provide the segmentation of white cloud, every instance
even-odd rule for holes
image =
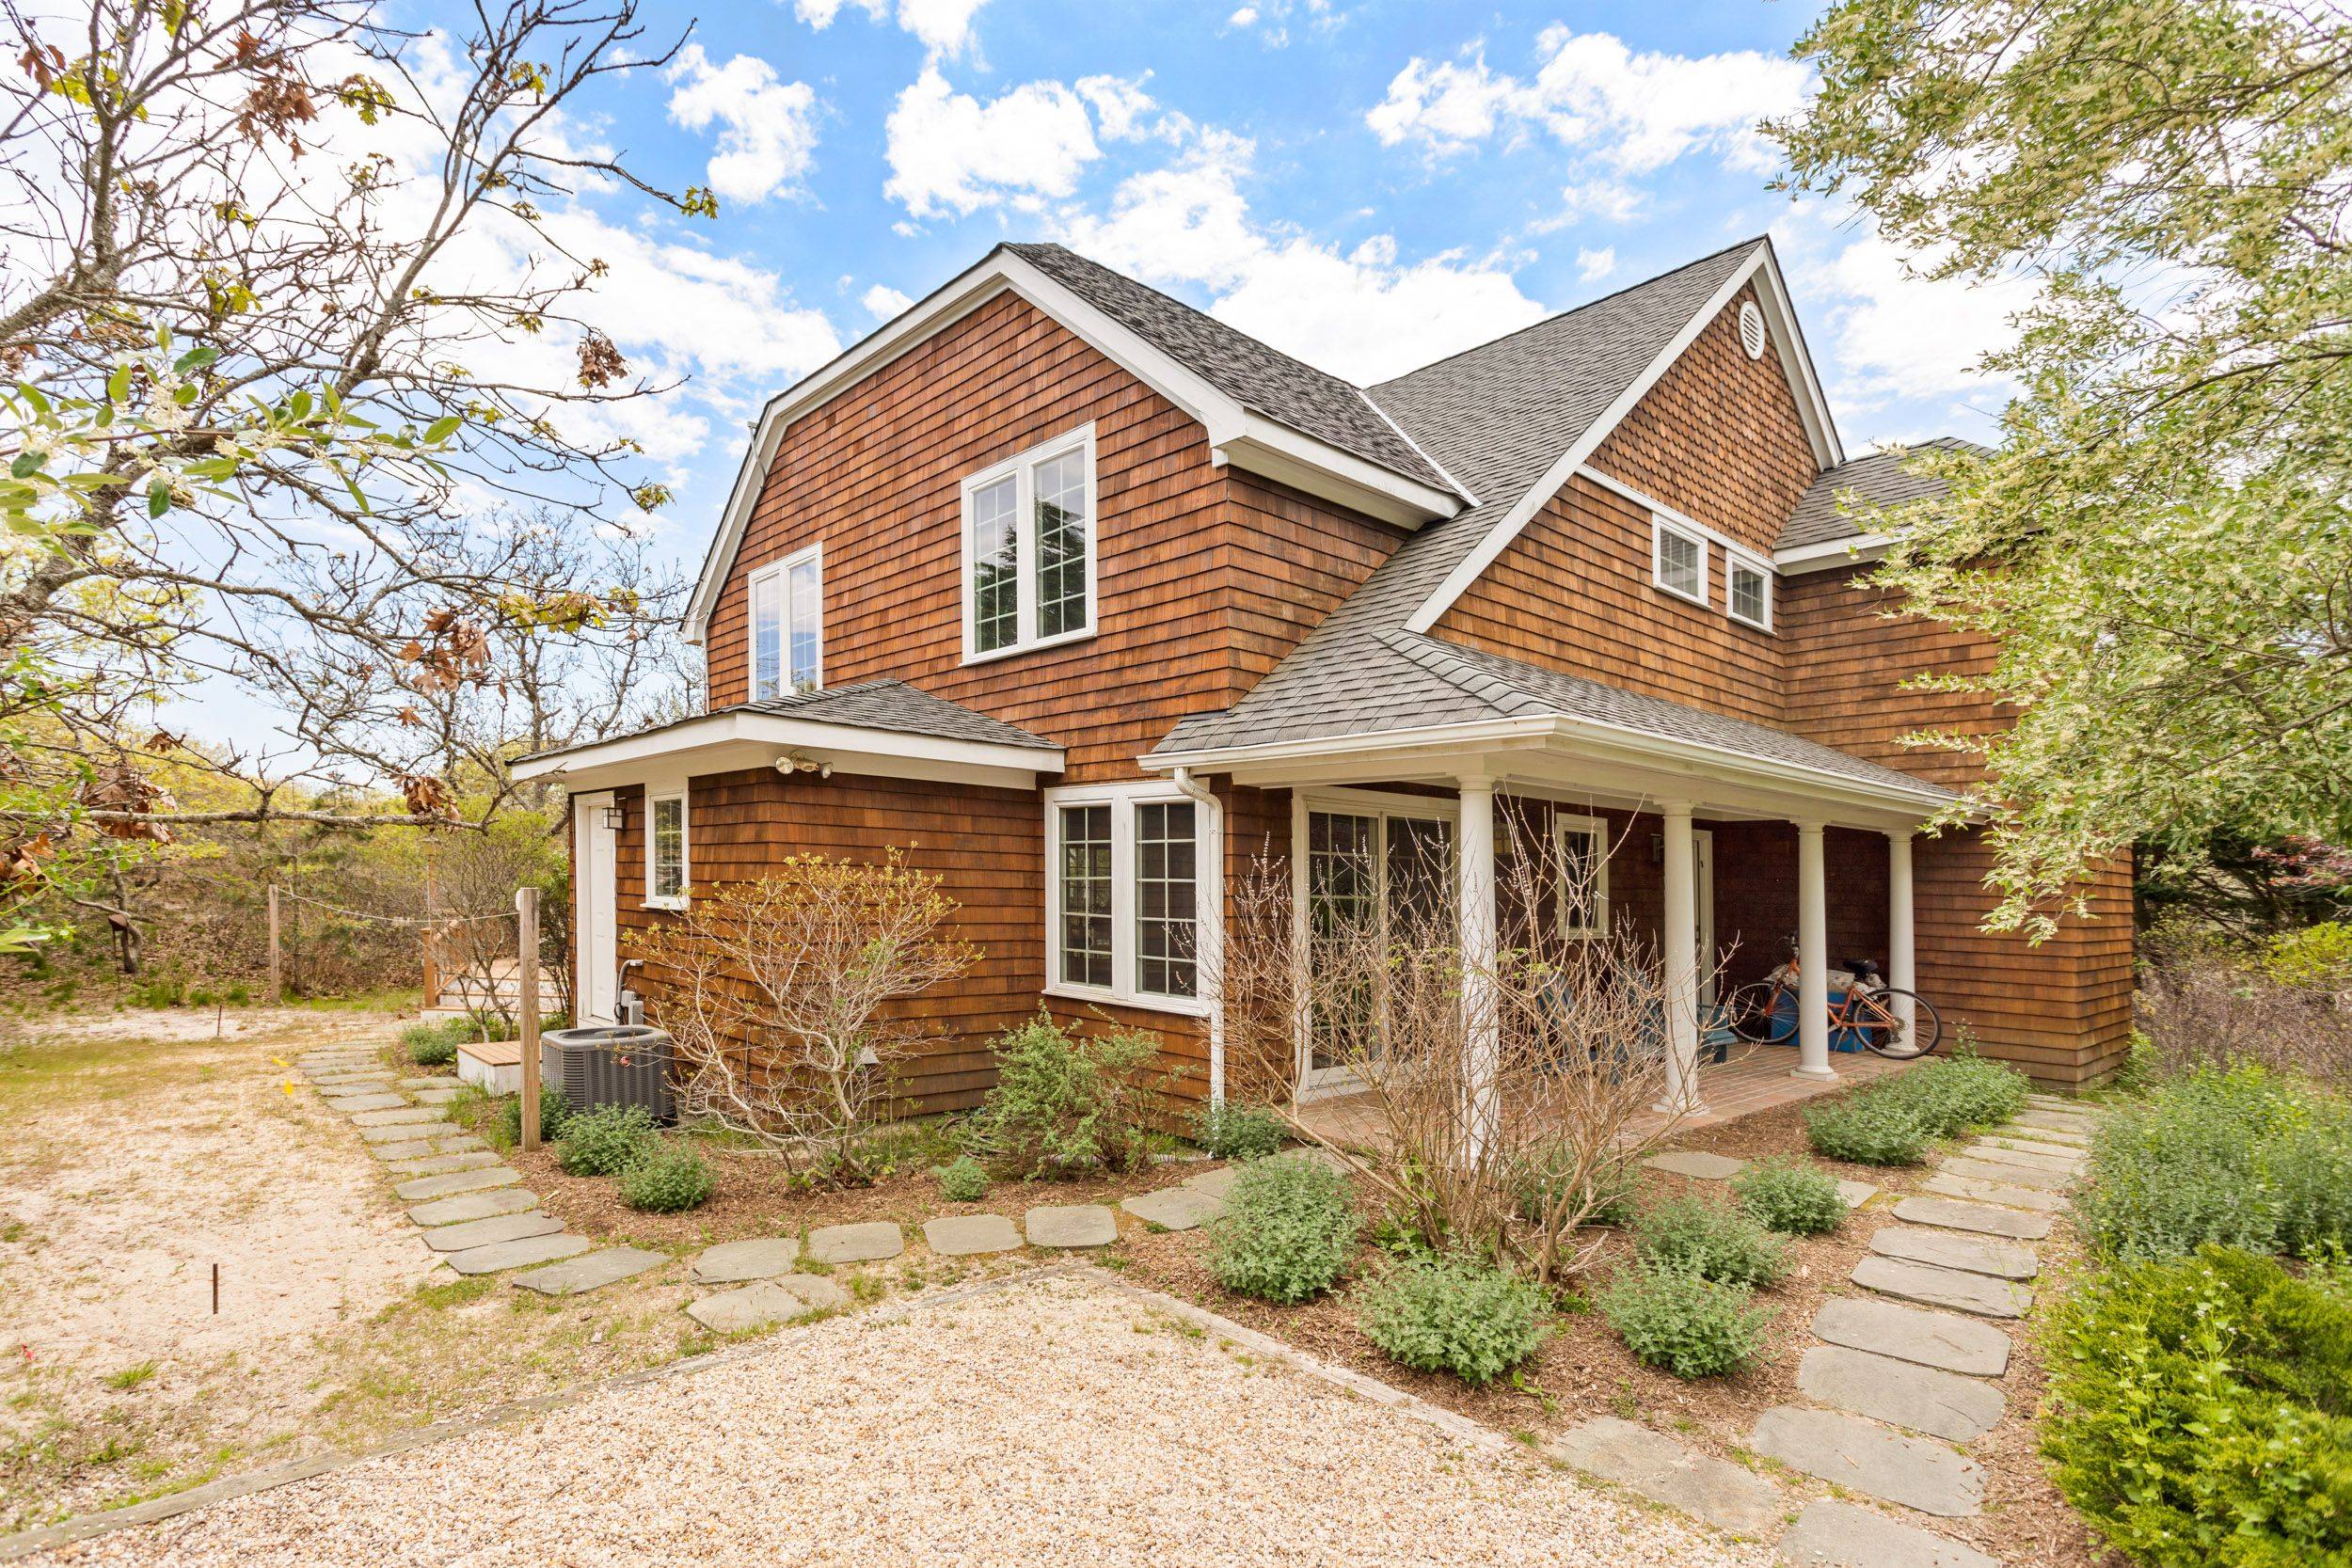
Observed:
[[[1140,139],[1149,133],[1141,120],[1156,107],[1153,99],[1143,90],[1143,84],[1149,77],[1150,71],[1130,80],[1101,74],[1081,78],[1075,84],[1076,92],[1094,109],[1103,137],[1113,141]]]
[[[866,291],[861,297],[861,304],[875,316],[885,319],[894,317],[912,306],[913,299],[904,293],[882,284],[876,284]]]
[[[1227,31],[1257,31],[1261,42],[1271,48],[1285,48],[1291,38],[1288,24],[1294,17],[1300,17],[1318,32],[1328,33],[1346,23],[1346,13],[1333,7],[1332,0],[1257,0],[1235,8],[1226,19]]]
[[[1254,6],[1244,6],[1232,12],[1228,19],[1228,25],[1234,28],[1246,28],[1251,26],[1258,19],[1259,14]]]
[[[1895,400],[1973,398],[1999,401],[2008,389],[1975,368],[1982,355],[2012,345],[2017,336],[2010,318],[2034,302],[2039,286],[2019,277],[1988,282],[1925,279],[1906,269],[1904,254],[1874,232],[1865,232],[1810,273],[1838,296],[1831,310],[1831,358],[1840,400],[1863,410]]]
[[[1608,277],[1616,270],[1617,257],[1613,247],[1603,247],[1598,249],[1580,248],[1577,254],[1578,274],[1581,281],[1593,282]]]
[[[1772,158],[1755,129],[1759,119],[1799,107],[1810,78],[1805,66],[1751,50],[1693,56],[1633,50],[1611,33],[1581,33],[1555,24],[1537,37],[1537,73],[1529,81],[1492,70],[1476,45],[1454,61],[1432,63],[1416,56],[1392,79],[1384,101],[1367,113],[1366,123],[1386,146],[1412,142],[1433,157],[1443,157],[1502,135],[1512,140],[1539,130],[1617,172],[1650,172],[1693,152],[1710,152],[1739,169],[1770,169]]]
[[[886,123],[886,157],[892,170],[884,195],[902,202],[913,215],[925,218],[947,210],[961,214],[1008,202],[1033,211],[1039,198],[1069,197],[1085,165],[1102,156],[1083,96],[1058,81],[1029,82],[986,103],[953,90],[936,69],[929,66],[900,95]]]
[[[713,66],[700,45],[689,43],[667,70],[667,79],[675,85],[668,103],[669,118],[687,129],[699,132],[720,124],[718,149],[707,166],[710,187],[725,199],[750,203],[799,190],[802,179],[814,165],[818,107],[813,88],[802,82],[783,83],[769,62],[750,55],[736,55],[723,66]]]
[[[961,55],[972,41],[972,21],[986,0],[897,0],[895,11],[897,24],[923,43],[930,58]],[[842,10],[853,6],[877,24],[892,20],[893,8],[889,0],[795,0],[795,14],[801,21],[820,31],[829,26]]]

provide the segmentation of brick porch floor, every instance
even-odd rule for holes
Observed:
[[[1728,1061],[1719,1064],[1702,1059],[1699,1086],[1707,1111],[1681,1119],[1677,1132],[1711,1127],[1903,1071],[1910,1065],[1867,1053],[1833,1053],[1830,1065],[1840,1075],[1837,1083],[1819,1083],[1790,1076],[1799,1055],[1794,1045],[1755,1045],[1732,1048]],[[1379,1113],[1371,1096],[1359,1093],[1310,1101],[1299,1112],[1308,1128],[1334,1144],[1365,1145],[1380,1136]],[[1658,1117],[1628,1129],[1631,1136],[1651,1133],[1665,1118]]]

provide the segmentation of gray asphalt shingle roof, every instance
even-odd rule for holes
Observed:
[[[894,678],[879,678],[844,686],[743,704],[714,711],[754,711],[812,721],[995,745],[1058,750],[1057,743]]]
[[[1936,480],[1907,471],[1904,459],[1891,452],[1875,452],[1822,472],[1798,503],[1774,544],[1778,550],[1863,536],[1867,527],[1841,513],[1840,499],[1850,493],[1867,505],[1890,505],[1941,492],[1943,485]],[[1944,437],[1920,443],[1920,447],[1985,452],[1988,449],[1959,438]]]

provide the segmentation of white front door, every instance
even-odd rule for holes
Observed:
[[[617,834],[606,817],[614,799],[609,791],[573,797],[572,804],[575,837],[574,879],[575,969],[573,993],[580,1016],[575,1023],[617,1022]]]
[[[1692,830],[1694,891],[1693,908],[1696,923],[1696,951],[1699,974],[1699,1003],[1704,1018],[1706,1009],[1711,1008],[1717,997],[1717,972],[1721,959],[1716,949],[1711,830]]]

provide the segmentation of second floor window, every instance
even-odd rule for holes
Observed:
[[[813,546],[754,573],[750,585],[753,666],[752,699],[758,702],[821,688],[822,606],[821,546]]]
[[[968,478],[962,483],[964,657],[971,661],[1090,635],[1095,626],[1095,498],[1093,430],[1089,424]]]
[[[1666,522],[1663,517],[1653,517],[1653,580],[1658,588],[1702,604],[1708,603],[1708,546],[1704,537]]]

